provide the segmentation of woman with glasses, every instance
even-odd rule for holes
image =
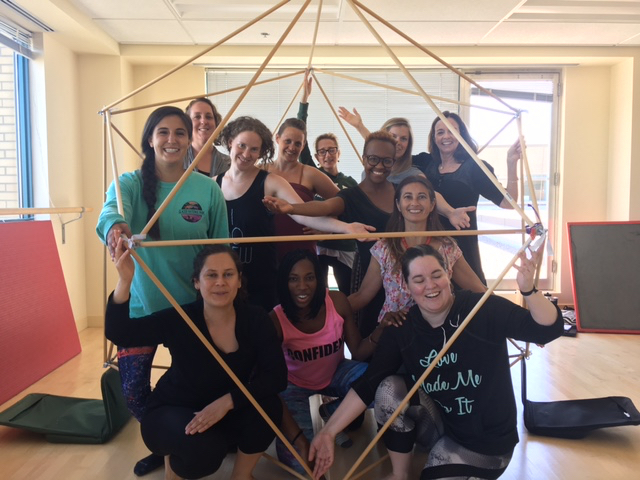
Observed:
[[[379,131],[369,135],[365,141],[363,152],[365,175],[363,180],[356,186],[342,190],[334,197],[327,200],[293,204],[275,197],[265,197],[265,203],[275,212],[287,214],[296,214],[308,216],[339,216],[345,222],[358,222],[375,227],[377,232],[384,232],[393,208],[395,188],[387,179],[395,162],[395,140],[388,132]],[[359,319],[359,327],[362,338],[366,337],[376,328],[378,313],[384,301],[384,292],[381,288],[382,298],[378,303],[370,305],[371,311],[364,312]],[[360,271],[365,272],[370,260],[370,249],[375,242],[358,242],[358,247]]]
[[[316,243],[316,250],[325,282],[328,282],[328,270],[331,266],[339,290],[346,295],[351,294],[351,287],[352,269],[355,258],[356,246],[356,240],[327,240]],[[315,158],[321,167],[317,167],[313,159],[308,142],[306,142],[300,157],[300,163],[317,168],[329,178],[340,191],[357,185],[358,183],[354,178],[346,175],[338,170],[338,165],[341,153],[336,135],[332,133],[325,133],[318,136],[315,141]],[[297,118],[307,123],[308,109],[309,105],[308,101],[312,85],[312,79],[307,72]],[[315,200],[324,200],[316,194]]]

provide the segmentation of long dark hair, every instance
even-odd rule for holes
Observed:
[[[427,231],[435,231],[444,230],[435,207],[436,203],[436,199],[435,190],[429,180],[421,176],[409,176],[402,180],[395,191],[394,200],[393,211],[387,224],[386,232],[402,232],[406,230],[404,218],[398,207],[404,187],[411,184],[416,183],[422,184],[427,189],[431,203],[435,206],[427,218],[427,222],[426,227]],[[385,239],[394,263],[396,269],[405,250],[402,244],[402,237]],[[444,236],[440,237],[442,242],[447,244],[455,242],[451,237]]]
[[[479,151],[476,143],[472,138],[466,125],[458,114],[444,110],[443,114],[446,118],[455,121],[458,125],[460,134],[465,141],[472,149],[476,153]],[[435,127],[440,118],[436,117],[432,124],[428,139],[428,148],[431,155],[437,162],[441,162],[441,158],[439,149],[436,144],[435,139]],[[472,160],[471,156],[460,143],[454,153],[454,157],[458,163],[462,163],[468,160]]]
[[[171,106],[163,106],[153,111],[149,116],[145,124],[142,134],[141,145],[144,158],[141,168],[142,182],[142,194],[148,209],[147,222],[155,214],[156,208],[158,179],[156,173],[155,151],[149,141],[156,127],[165,117],[172,116],[177,116],[183,123],[188,133],[189,141],[192,137],[192,123],[190,118],[181,109]],[[148,233],[151,238],[156,240],[160,239],[159,223],[156,221]]]
[[[316,289],[310,304],[310,317],[314,318],[318,313],[324,304],[325,299],[326,285],[325,277],[321,272],[320,266],[316,253],[303,249],[298,249],[287,253],[280,264],[277,274],[277,291],[283,311],[289,320],[294,324],[300,320],[299,315],[299,309],[293,302],[289,288],[289,275],[295,264],[302,260],[308,260],[312,263],[317,282]]]
[[[206,245],[195,257],[193,263],[193,269],[191,277],[192,283],[199,279],[200,274],[205,264],[208,257],[216,254],[225,253],[229,255],[234,263],[239,275],[241,279],[241,286],[234,300],[234,305],[238,302],[246,303],[248,299],[247,291],[244,280],[242,277],[242,264],[237,254],[232,248],[225,244]],[[202,298],[200,293],[198,290],[198,298]]]

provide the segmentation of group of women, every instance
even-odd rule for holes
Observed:
[[[416,379],[486,289],[481,275],[465,260],[466,254],[451,237],[413,236],[357,243],[361,283],[356,291],[330,292],[314,244],[254,241],[228,246],[141,248],[136,252],[159,278],[266,413],[304,457],[315,462],[315,476],[322,477],[333,460],[333,446],[341,432],[356,424],[364,408],[373,404],[378,422],[384,423],[412,379]],[[98,236],[107,244],[120,279],[107,305],[106,336],[118,345],[118,364],[128,405],[140,423],[144,441],[154,454],[138,463],[135,473],[143,475],[164,461],[166,479],[199,478],[215,472],[230,449],[238,450],[231,478],[248,480],[259,457],[276,435],[135,261],[124,238],[142,230],[217,127],[221,115],[205,98],[190,102],[186,114],[174,107],[160,107],[149,116],[141,138],[145,159],[140,170],[119,177],[124,215],[118,213],[114,184],[110,188],[97,227]],[[411,133],[408,122],[391,122],[387,129],[367,135],[363,149],[364,173],[361,183],[344,188],[337,183],[339,148],[336,137],[328,134],[314,143],[321,169],[298,161],[307,143],[305,122],[295,118],[284,121],[274,137],[265,125],[254,117],[240,117],[226,124],[217,140],[230,154],[226,156],[211,146],[148,234],[154,240],[260,237],[303,232],[303,228],[328,232],[359,234],[372,231],[422,232],[441,229],[441,214],[457,227],[469,226],[472,209],[448,206],[410,157]],[[384,437],[393,463],[393,478],[405,478],[414,441],[433,447],[427,469],[435,468],[435,462],[467,465],[476,477],[479,471],[494,479],[505,469],[516,441],[515,408],[503,338],[510,337],[543,343],[561,334],[561,315],[533,286],[535,251],[532,258],[522,255],[517,279],[531,312],[492,296],[482,309],[474,333],[462,337],[466,346],[450,354],[450,369],[438,364],[440,376],[453,386],[456,375],[467,371],[478,385],[464,385],[465,402],[455,406],[467,416],[454,410],[455,387],[439,393],[425,384],[418,397]],[[468,160],[457,157],[450,138],[442,140],[434,121],[435,141],[441,175],[456,174]],[[338,399],[320,410],[327,425],[313,441],[308,397],[318,392]],[[151,391],[149,370],[157,344],[164,343],[172,354],[171,366]],[[279,441],[278,458],[301,471],[301,466]],[[352,311],[365,311],[382,292],[382,304],[355,321]],[[463,180],[473,181],[473,174],[460,172]],[[344,343],[352,354],[352,360],[345,359]],[[308,79],[305,89],[307,101],[312,86]],[[335,256],[330,247],[317,252]],[[393,377],[403,365],[404,376]]]

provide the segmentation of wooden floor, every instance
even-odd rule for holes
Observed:
[[[556,400],[614,395],[628,396],[640,408],[640,335],[593,334],[581,333],[575,338],[563,337],[543,349],[533,346],[528,368],[529,397],[533,400]],[[87,480],[125,480],[138,478],[132,473],[134,462],[148,453],[140,437],[138,424],[132,419],[115,438],[103,445],[73,445],[49,444],[40,435],[0,426],[0,478],[7,480]],[[512,461],[502,478],[510,480],[553,479],[621,479],[640,478],[640,427],[623,427],[603,429],[582,440],[562,440],[528,435],[519,414],[520,443],[516,447]],[[0,406],[0,412],[28,393],[37,392],[100,399],[99,377],[102,373],[102,331],[94,328],[81,331],[82,353],[5,404]],[[375,433],[375,428],[369,415],[366,423],[353,437],[355,444],[349,449],[337,449],[338,460],[331,472],[330,480],[341,479]],[[294,478],[266,460],[261,460],[255,472],[256,478],[262,480]],[[221,470],[207,479],[221,480],[228,478],[233,457],[229,456]],[[361,478],[380,479],[390,470],[388,461]],[[517,365],[512,371],[517,398],[519,398],[520,369]],[[384,455],[384,447],[376,445],[370,457],[376,459]],[[163,472],[159,470],[145,477],[150,480],[162,480]],[[417,479],[420,466],[417,460],[415,467]],[[167,365],[166,353],[160,356]],[[274,455],[273,445],[269,452]]]

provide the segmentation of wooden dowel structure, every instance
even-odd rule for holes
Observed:
[[[446,62],[442,59],[397,28],[358,1],[356,0],[347,0],[352,6],[356,6],[363,10],[406,40],[431,57],[467,81],[511,110],[515,113],[517,113],[517,109],[513,108],[492,92],[483,87],[461,71]],[[362,16],[363,21],[367,21]]]
[[[376,468],[387,460],[389,459],[389,454],[385,455],[366,467],[362,470],[354,475],[352,477],[353,480],[356,480],[363,477],[363,476],[367,474],[371,471]]]
[[[302,89],[304,85],[304,79],[294,94],[290,102],[287,107],[284,111],[283,114],[273,130],[272,131],[273,134],[276,134],[277,131],[284,121],[284,120],[292,106],[295,100]],[[305,139],[306,142],[309,139]]]
[[[320,68],[313,68],[316,72],[365,84],[378,87],[384,89],[390,90],[417,96],[422,96],[416,91],[390,85],[387,85],[340,73],[328,71]],[[440,101],[457,105],[476,108],[497,113],[513,116],[513,111],[506,111],[480,105],[473,105],[470,103],[438,96],[431,96],[431,98]]]
[[[208,149],[212,144],[235,111],[252,87],[262,72],[266,67],[308,6],[311,0],[306,0],[290,24],[281,36],[245,88],[229,111],[214,131],[194,160],[158,208],[141,233],[146,235],[153,225],[171,201],[191,173],[196,167],[202,157],[206,154]]]
[[[146,89],[179,70],[201,57],[210,51],[223,44],[232,38],[280,8],[290,2],[290,0],[282,0],[282,1],[265,12],[228,35],[203,51],[185,61],[179,65],[166,72],[155,79],[145,84],[104,108],[102,112],[109,110],[115,106],[123,102],[129,98]]]
[[[198,98],[206,98],[221,95],[228,93],[237,91],[246,88],[245,84],[240,86],[231,88],[210,93],[204,93],[161,102],[118,110],[112,110],[112,116],[120,114],[127,113],[144,109],[178,103],[192,100]],[[288,78],[305,72],[303,70],[281,75],[280,76],[255,82],[253,86],[261,85]]]
[[[509,230],[499,230],[426,231],[422,232],[386,232],[362,234],[325,234],[303,235],[275,236],[247,237],[223,238],[178,240],[141,241],[135,246],[149,248],[175,246],[185,246],[219,244],[269,243],[280,242],[303,241],[338,240],[355,239],[364,239],[372,241],[384,238],[410,237],[425,236],[429,237],[452,236],[471,236],[481,234],[515,234],[523,232],[519,229]]]
[[[311,69],[317,38],[322,9],[323,4],[323,0],[319,0],[313,36],[311,48],[307,66],[307,69]]]
[[[512,207],[522,216],[526,218],[529,224],[533,224],[526,214],[520,207],[479,158],[474,150],[471,148],[460,134],[457,129],[453,128],[450,122],[429,96],[411,74],[370,23],[356,6],[360,4],[355,0],[346,0],[350,5],[363,23],[378,42],[385,50],[389,56],[396,64],[407,78],[426,101],[455,137],[474,160],[489,179],[500,191]],[[388,22],[381,20],[385,25],[389,26]]]
[[[121,138],[136,154],[140,159],[144,160],[144,155],[136,149],[134,145],[128,140],[116,126],[111,122],[110,125],[111,127]]]
[[[111,160],[112,172],[114,185],[116,194],[117,210],[120,215],[124,218],[124,213],[122,201],[122,197],[119,179],[118,169],[115,155],[115,151],[111,127],[112,129],[111,115],[109,111],[105,111],[104,114],[104,118],[107,125],[107,143],[109,152],[109,156]]]
[[[362,165],[364,164],[361,154],[358,150],[353,140],[346,129],[342,120],[339,116],[322,86],[318,80],[314,72],[312,72],[313,77],[317,85],[325,100],[329,106],[334,116],[338,122],[343,132],[346,136],[357,157]]]
[[[478,148],[478,152],[477,153],[478,155],[496,139],[512,122],[517,118],[519,117],[513,116],[508,122],[489,139],[483,146]]]
[[[533,240],[531,237],[518,251],[513,258],[503,270],[494,282],[483,295],[454,333],[440,351],[413,386],[388,420],[380,429],[372,441],[365,449],[345,476],[343,480],[349,480],[354,472],[374,446],[393,422],[397,418],[428,376],[434,369],[473,318],[477,312],[484,304],[507,273],[516,262],[521,252],[525,250]]]
[[[517,122],[518,129],[519,139],[521,145],[522,157],[522,163],[524,170],[526,174],[527,182],[530,187],[530,195],[533,207],[538,214],[540,212],[535,192],[533,180],[530,169],[526,153],[525,142],[524,136],[522,130],[522,122],[521,117],[518,117]],[[521,195],[524,199],[524,190]]]
[[[247,389],[244,385],[200,330],[196,326],[191,319],[142,259],[134,250],[130,249],[131,254],[135,259],[138,264],[145,272],[185,322],[200,341],[216,360],[225,372],[232,380],[280,439],[287,447],[309,475],[313,477],[312,473],[305,461],[300,456],[277,426],[273,422],[260,405]]]
[[[303,480],[309,480],[295,470],[281,462],[277,459],[270,455],[265,452],[262,455],[262,457],[276,465],[277,465],[281,468],[297,478]]]

